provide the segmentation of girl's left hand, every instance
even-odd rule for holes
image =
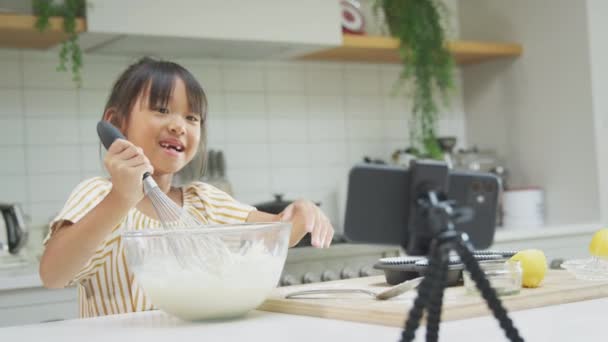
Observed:
[[[334,233],[334,229],[331,223],[325,214],[313,202],[306,200],[297,200],[285,208],[279,215],[281,221],[290,221],[292,224],[292,231],[289,244],[291,248],[298,243],[306,233],[310,233],[312,246],[321,248],[330,246]]]

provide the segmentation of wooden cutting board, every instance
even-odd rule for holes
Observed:
[[[295,291],[325,288],[360,288],[378,291],[389,286],[385,281],[384,276],[370,277],[276,288],[269,298],[258,308],[259,310],[342,320],[361,322],[399,327],[403,326],[416,295],[415,291],[407,292],[398,297],[385,301],[380,301],[363,294],[341,295],[326,295],[303,299],[285,299],[285,295]],[[500,297],[507,310],[513,311],[600,298],[608,296],[608,281],[589,281],[579,280],[565,270],[549,270],[540,288],[530,289],[523,288],[519,294]],[[477,295],[467,294],[463,286],[447,288],[444,294],[442,321],[464,319],[492,314],[484,300]]]

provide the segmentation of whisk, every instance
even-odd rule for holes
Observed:
[[[202,223],[184,209],[180,207],[163,192],[151,176],[149,172],[143,174],[143,183],[144,193],[151,201],[163,228],[167,230],[181,228],[194,228],[203,226]],[[204,262],[207,260],[221,260],[221,256],[226,256],[230,252],[221,240],[208,237],[202,240],[198,239],[195,241],[186,237],[178,236],[174,239],[168,236],[167,240],[180,264],[185,267],[189,264],[183,255],[189,255],[199,262]],[[125,139],[121,132],[109,122],[102,120],[97,125],[97,132],[105,148],[108,149],[116,139]],[[204,248],[204,252],[199,250]]]

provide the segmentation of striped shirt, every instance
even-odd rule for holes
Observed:
[[[138,284],[133,274],[129,269],[121,240],[121,232],[125,230],[138,230],[146,228],[161,228],[160,222],[145,215],[133,207],[120,224],[116,227],[112,231],[99,246],[92,256],[68,285],[76,285],[78,290],[80,318],[149,310],[154,309],[153,304]],[[200,182],[194,182],[183,188],[183,207],[205,224],[227,224],[244,222],[254,207],[240,203],[224,192],[210,185]],[[77,222],[103,199],[110,191],[112,184],[109,180],[101,177],[96,177],[81,182],[70,195],[65,205],[58,215],[50,224],[50,232],[44,241],[45,245],[54,232],[68,221],[73,223]]]

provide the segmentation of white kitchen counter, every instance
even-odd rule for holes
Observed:
[[[38,268],[38,264],[32,263],[27,263],[22,265],[7,267],[0,267],[0,291],[26,288],[43,287],[42,282],[39,276]]]
[[[402,329],[391,327],[258,311],[254,311],[243,318],[225,321],[190,323],[177,320],[159,311],[139,313],[119,315],[88,319],[81,319],[5,328],[0,328],[0,334],[3,340],[35,341],[39,340],[68,342],[73,341],[175,341],[239,341],[248,340],[269,342],[276,341],[336,341],[398,341]],[[608,302],[608,298],[590,301],[559,305],[510,313],[525,341],[573,341],[582,339],[587,342],[605,341],[605,312]],[[478,318],[442,323],[440,334],[442,341],[454,341],[481,342],[505,340],[502,331],[493,317]],[[423,341],[424,329],[418,329],[418,340]]]

